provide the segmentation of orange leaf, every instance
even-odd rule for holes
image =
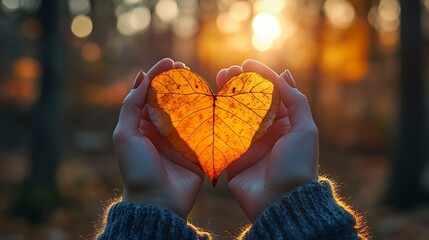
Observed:
[[[220,173],[232,162],[244,154],[252,144],[260,138],[272,123],[275,117],[279,103],[279,97],[277,91],[275,91],[273,83],[254,72],[244,72],[225,83],[215,96],[205,80],[197,74],[185,68],[177,68],[169,70],[158,75],[153,79],[148,90],[147,101],[149,117],[158,130],[161,136],[167,140],[178,152],[191,161],[199,165],[210,178],[215,187]]]

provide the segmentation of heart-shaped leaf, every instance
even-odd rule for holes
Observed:
[[[178,68],[169,70],[158,75],[152,80],[148,91],[147,102],[149,117],[158,130],[161,136],[167,140],[178,152],[191,161],[199,165],[210,178],[215,187],[220,173],[232,162],[244,154],[252,144],[262,136],[273,122],[280,102],[278,93],[274,88],[273,83],[254,72],[244,72],[232,78],[221,87],[218,93],[214,95],[210,87],[204,79],[197,74],[185,68]]]

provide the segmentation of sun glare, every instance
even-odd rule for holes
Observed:
[[[255,16],[252,23],[253,35],[252,39],[252,43],[256,50],[261,51],[265,51],[269,50],[272,46],[273,42],[281,33],[281,29],[280,24],[277,18],[273,15],[269,13],[263,12]]]

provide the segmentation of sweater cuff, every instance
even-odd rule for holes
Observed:
[[[268,208],[263,213],[254,223],[247,235],[248,239],[359,239],[355,228],[356,222],[355,218],[343,208],[339,206],[334,197],[330,185],[328,181],[315,182],[298,187],[275,202]]]
[[[107,218],[107,223],[104,232],[97,239],[181,239],[207,239],[207,235],[204,233],[198,233],[191,227],[187,225],[187,221],[173,212],[169,210],[150,205],[142,205],[130,202],[118,202],[110,208]]]

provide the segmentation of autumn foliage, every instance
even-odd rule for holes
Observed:
[[[221,87],[218,93],[214,94],[205,80],[197,74],[185,68],[178,68],[169,70],[158,75],[153,79],[148,90],[147,101],[149,117],[158,130],[161,136],[167,140],[178,152],[191,161],[199,165],[210,178],[215,186],[220,174],[229,164],[244,154],[266,131],[268,127],[272,124],[276,114],[280,100],[273,83],[254,72],[244,72],[232,78]]]

